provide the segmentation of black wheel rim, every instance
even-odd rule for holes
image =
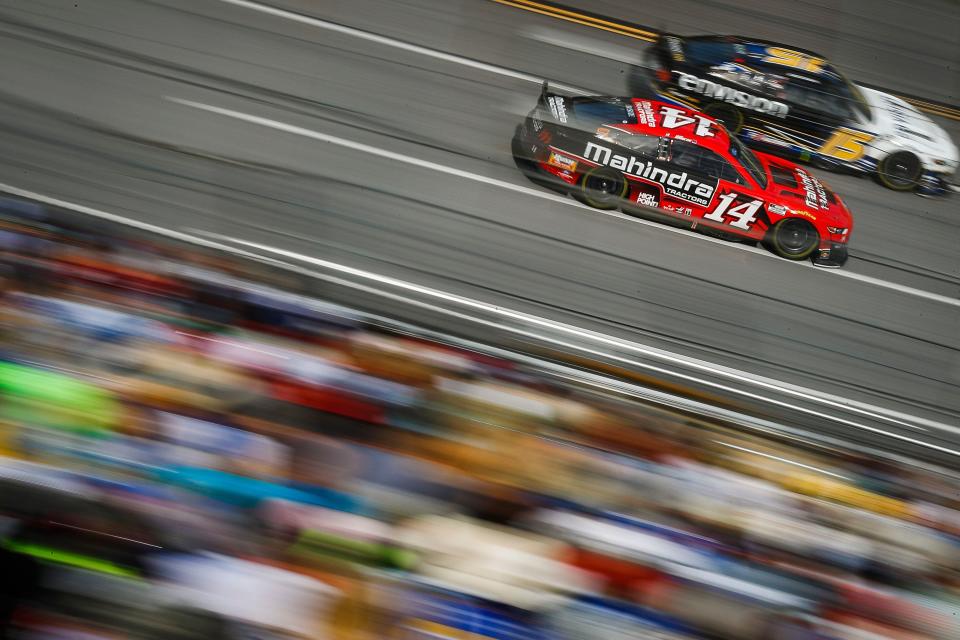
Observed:
[[[612,202],[620,197],[623,187],[622,181],[618,178],[609,174],[601,173],[588,175],[585,181],[585,190],[590,199],[597,202],[606,203]]]
[[[919,159],[911,153],[896,153],[889,157],[883,166],[884,175],[889,182],[897,186],[908,186],[916,183],[919,176],[920,166]]]
[[[786,220],[779,224],[777,231],[777,239],[778,243],[784,252],[795,255],[804,253],[810,250],[811,246],[817,240],[817,235],[814,229],[806,223],[800,220]]]

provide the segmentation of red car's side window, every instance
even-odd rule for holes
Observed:
[[[672,162],[677,166],[709,176],[722,179],[742,186],[747,184],[737,169],[727,160],[712,150],[681,140],[674,140],[672,146]]]

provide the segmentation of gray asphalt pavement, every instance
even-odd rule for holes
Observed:
[[[325,20],[519,72],[510,74],[354,33],[273,17],[216,0],[0,0],[0,146],[0,181],[174,229],[200,230],[296,251],[782,380],[957,425],[960,420],[960,307],[935,297],[960,298],[960,199],[929,200],[885,190],[868,180],[838,175],[825,176],[855,214],[852,259],[842,273],[779,260],[764,251],[602,213],[550,195],[524,180],[512,164],[508,147],[513,128],[540,90],[525,74],[612,94],[622,93],[633,50],[615,36],[477,0],[284,2]],[[953,447],[956,433],[916,429],[910,435]]]

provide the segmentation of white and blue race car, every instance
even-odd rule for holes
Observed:
[[[662,35],[650,51],[647,68],[638,68],[634,76],[634,93],[652,88],[657,98],[700,110],[724,122],[725,126],[746,143],[772,153],[835,170],[843,169],[874,175],[885,187],[902,191],[914,190],[921,195],[940,195],[948,192],[949,181],[960,163],[957,147],[942,128],[902,98],[851,83],[820,55],[784,45],[734,36],[703,36],[682,38],[674,35]]]

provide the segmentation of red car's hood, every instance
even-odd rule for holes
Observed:
[[[756,156],[764,166],[770,178],[766,190],[772,200],[785,205],[795,213],[821,221],[830,226],[852,229],[853,223],[852,216],[842,201],[823,181],[816,177],[808,170],[784,159],[755,151]]]

